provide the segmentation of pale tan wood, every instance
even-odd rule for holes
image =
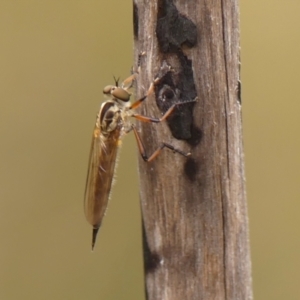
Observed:
[[[135,58],[142,51],[147,52],[142,62],[140,75],[137,80],[137,97],[142,95],[159,72],[164,60],[175,69],[171,76],[182,91],[174,91],[178,100],[190,100],[196,93],[197,101],[191,116],[187,113],[174,119],[171,130],[166,121],[162,124],[138,124],[141,136],[149,155],[163,142],[170,143],[184,151],[193,153],[188,159],[165,148],[155,160],[149,163],[139,160],[140,192],[144,231],[145,282],[147,299],[153,300],[212,299],[229,299],[233,300],[252,299],[251,268],[243,154],[240,95],[239,84],[239,11],[237,0],[210,1],[206,0],[184,1],[150,1],[134,0],[134,20]],[[140,112],[146,116],[161,117],[163,110],[159,109],[156,101],[160,91],[166,86],[160,86],[156,91],[156,95],[149,97],[142,106]],[[189,125],[187,118],[194,124]]]

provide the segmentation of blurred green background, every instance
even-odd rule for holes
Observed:
[[[83,195],[91,136],[97,111],[102,100],[102,87],[111,83],[113,74],[125,78],[133,64],[132,17],[132,1],[116,1],[84,0],[76,1],[0,0],[0,135],[1,139],[0,156],[0,300],[23,299],[110,299],[144,299],[137,169],[137,150],[131,134],[124,140],[112,199],[94,253],[90,252],[91,230],[83,215]],[[241,20],[242,94],[245,151],[254,291],[255,300],[300,299],[300,216],[299,110],[300,106],[298,87],[300,54],[300,1],[249,1],[241,0]]]

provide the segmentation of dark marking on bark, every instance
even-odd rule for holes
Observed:
[[[191,130],[191,138],[187,139],[187,143],[194,147],[198,145],[201,141],[203,134],[202,130],[201,130],[198,128],[193,124],[192,123]]]
[[[177,9],[172,0],[158,0],[158,9],[157,20],[156,33],[160,50],[165,53],[170,52],[177,52],[182,46],[186,46],[190,48],[196,45],[197,39],[197,29],[195,24],[190,20],[186,17],[179,13]]]
[[[165,113],[170,106],[176,103],[191,101],[197,98],[196,88],[195,86],[192,66],[192,62],[184,53],[182,47],[192,47],[196,45],[197,39],[197,27],[191,20],[179,13],[172,0],[158,0],[158,8],[156,30],[159,48],[162,53],[167,57],[172,57],[172,61],[177,60],[179,66],[175,72],[167,72],[163,78],[155,87],[156,101],[160,110]],[[193,111],[194,103],[187,103],[189,104],[177,106],[173,113],[168,117],[167,122],[173,136],[177,139],[185,140],[194,145],[199,141],[200,131],[193,127]]]
[[[133,25],[134,39],[138,40],[139,21],[138,11],[138,7],[136,3],[134,1],[133,4]]]
[[[179,60],[180,70],[177,72],[170,70],[163,75],[159,74],[157,76],[161,78],[155,86],[156,103],[161,112],[165,113],[173,104],[196,100],[197,96],[196,89],[193,76],[191,60],[190,60],[184,55],[182,51],[178,51],[177,56],[173,54],[174,58]],[[186,140],[189,144],[194,145],[199,144],[201,135],[200,130],[194,127],[193,122],[193,108],[195,103],[191,102],[176,107],[174,111],[167,119],[167,123],[173,135],[176,139]]]
[[[238,58],[239,63],[238,68],[238,76],[239,78],[237,84],[237,100],[239,101],[240,105],[242,104],[241,93],[241,81],[240,77],[241,71],[240,54],[239,55],[239,60]]]
[[[143,237],[143,244],[144,264],[145,274],[155,272],[155,271],[160,265],[160,258],[158,254],[154,253],[152,253],[150,249],[147,241],[147,237],[145,231],[144,225],[144,221],[142,221],[142,227],[143,233],[142,231]]]
[[[240,104],[242,103],[241,94],[241,82],[239,79],[237,86],[237,98]]]
[[[187,159],[184,166],[184,172],[188,179],[192,182],[194,182],[196,180],[199,169],[198,162],[191,157]]]

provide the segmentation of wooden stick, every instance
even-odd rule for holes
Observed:
[[[188,101],[197,98],[197,102],[180,105],[163,123],[153,124],[139,122],[138,129],[146,149],[151,153],[160,145],[161,141],[169,143],[186,152],[191,152],[190,159],[164,150],[149,164],[139,158],[140,193],[143,221],[143,233],[145,268],[146,294],[148,300],[217,299],[228,299],[233,300],[252,299],[251,266],[250,256],[242,138],[239,66],[239,13],[237,0],[225,0],[219,1],[197,0],[193,1],[167,0],[150,1],[134,0],[134,23],[135,57],[145,50],[137,82],[137,97],[142,96],[155,78],[163,73],[163,77],[155,87],[153,95],[146,99],[140,109],[141,114],[160,118],[174,103]]]

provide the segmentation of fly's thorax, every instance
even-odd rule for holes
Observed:
[[[105,102],[101,105],[101,107],[99,115],[99,123],[101,130],[101,132],[104,136],[107,135],[121,126],[121,112],[119,107],[114,100],[110,100]]]

